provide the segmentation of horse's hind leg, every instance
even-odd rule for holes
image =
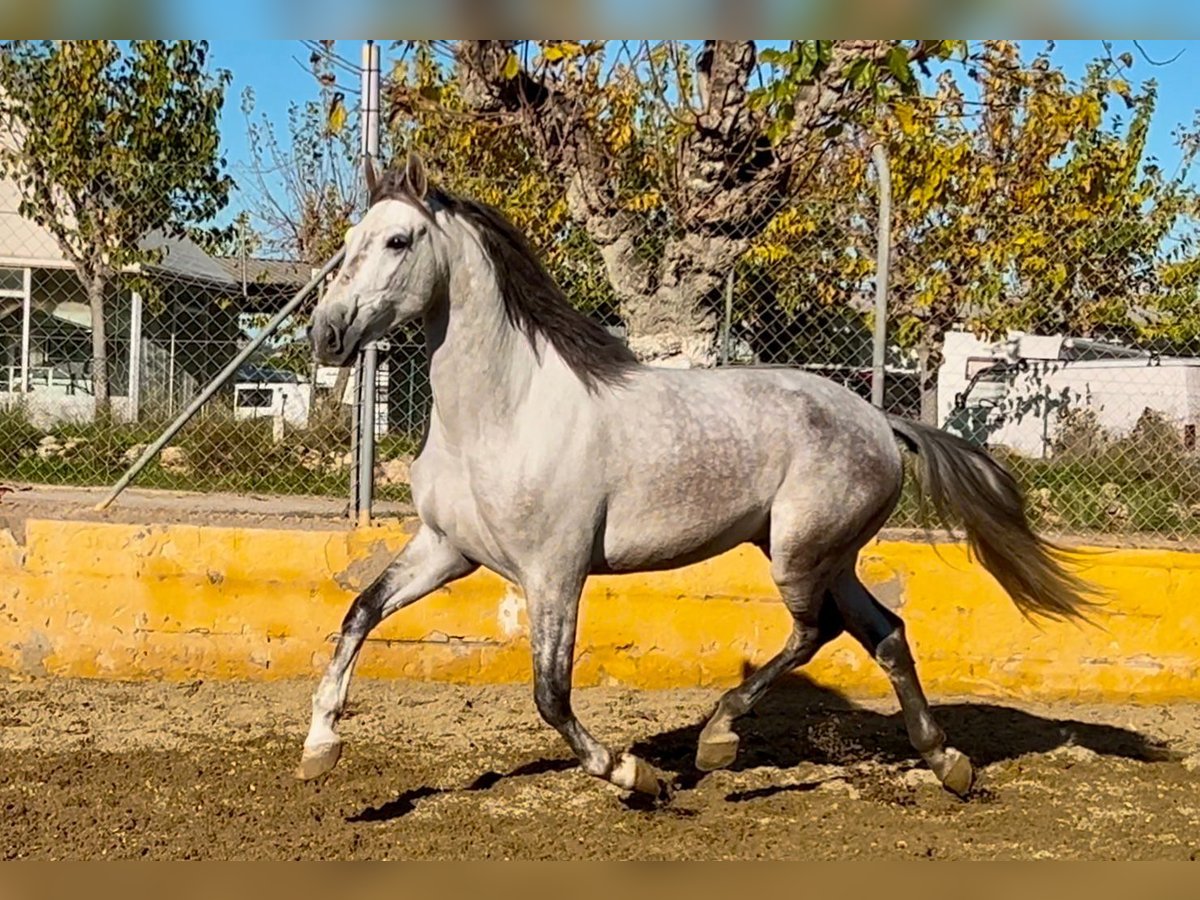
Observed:
[[[960,796],[967,795],[975,776],[969,759],[959,751],[946,745],[946,736],[934,719],[918,678],[902,620],[876,599],[860,581],[852,568],[835,580],[834,591],[836,601],[847,628],[873,656],[890,679],[900,703],[910,741],[948,790]]]
[[[821,576],[810,560],[799,558],[796,554],[776,549],[772,556],[772,575],[793,618],[793,629],[784,647],[778,654],[739,685],[724,694],[699,737],[696,759],[696,767],[705,772],[730,766],[736,757],[739,739],[732,727],[734,720],[749,711],[782,675],[808,662],[823,645],[839,635],[843,629],[841,617],[830,593],[823,587]]]
[[[473,571],[477,566],[431,530],[422,526],[397,557],[353,602],[343,621],[336,650],[313,696],[310,728],[304,744],[302,759],[295,775],[304,779],[314,778],[331,770],[340,757],[341,742],[334,728],[346,702],[352,670],[366,636],[385,618],[448,583]]]

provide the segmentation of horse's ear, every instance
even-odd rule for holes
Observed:
[[[367,187],[368,200],[375,192],[378,176],[372,156],[369,154],[364,154],[364,170],[366,189]]]
[[[428,182],[424,164],[420,156],[414,152],[409,152],[405,166],[404,179],[410,192],[416,199],[424,201],[428,190]]]

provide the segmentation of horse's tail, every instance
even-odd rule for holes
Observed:
[[[1021,490],[1011,474],[987,453],[952,434],[933,427],[889,416],[889,425],[902,442],[916,454],[920,463],[919,478],[939,520],[947,527],[960,523],[965,530],[969,547],[1027,617],[1037,615],[1055,619],[1087,618],[1083,611],[1094,603],[1088,595],[1096,596],[1099,591],[1063,567],[1065,552],[1033,532],[1028,522]]]

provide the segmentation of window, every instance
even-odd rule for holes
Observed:
[[[269,389],[253,388],[251,389],[238,389],[237,394],[237,407],[243,409],[270,409],[273,405],[273,392]]]
[[[23,298],[24,294],[24,269],[0,267],[0,296]]]

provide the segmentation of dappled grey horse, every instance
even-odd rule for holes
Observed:
[[[706,772],[732,764],[739,742],[732,726],[781,675],[808,661],[821,646],[846,630],[872,654],[894,685],[912,743],[949,791],[966,795],[974,781],[970,760],[947,744],[918,682],[901,619],[874,598],[855,573],[858,552],[886,522],[900,496],[903,473],[900,443],[919,456],[926,493],[944,520],[961,523],[978,558],[1024,612],[1062,618],[1080,615],[1089,592],[1027,523],[1020,491],[1010,475],[984,452],[943,431],[885,415],[847,388],[807,373],[782,368],[668,369],[640,365],[620,340],[571,307],[521,233],[495,209],[430,187],[419,158],[409,157],[403,169],[368,175],[371,208],[347,236],[345,263],[314,312],[310,330],[315,354],[324,364],[345,365],[363,345],[416,318],[424,322],[434,403],[423,447],[411,467],[412,497],[422,525],[395,560],[354,600],[342,625],[336,651],[313,697],[311,724],[297,775],[312,779],[332,769],[341,754],[336,724],[344,707],[353,665],[368,633],[389,615],[483,565],[523,588],[530,622],[536,708],[570,746],[587,772],[628,791],[663,797],[669,789],[656,769],[628,752],[614,752],[594,737],[571,710],[571,683],[579,599],[588,574],[643,572],[695,563],[749,542],[761,549],[795,626],[780,653],[722,697],[700,735],[695,765]]]

